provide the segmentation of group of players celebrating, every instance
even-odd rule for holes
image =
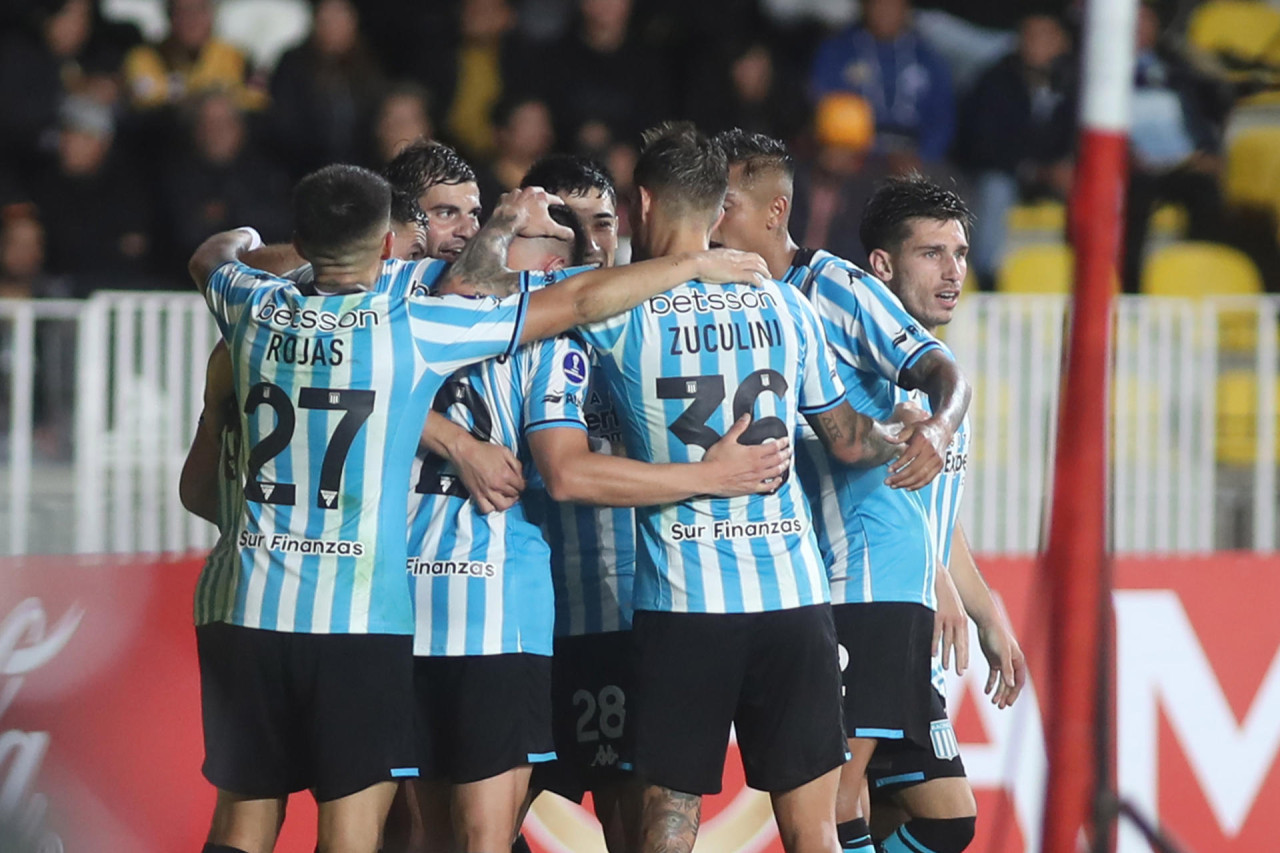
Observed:
[[[976,807],[945,710],[940,663],[967,664],[967,612],[992,669],[986,688],[1000,707],[1014,702],[1025,680],[1025,662],[955,523],[968,454],[968,382],[934,331],[950,321],[965,277],[970,215],[957,195],[916,176],[891,180],[869,201],[860,229],[869,271],[824,251],[797,247],[788,232],[794,164],[782,142],[737,130],[709,139],[687,124],[666,124],[647,133],[634,175],[632,264],[616,266],[617,210],[612,179],[589,159],[557,154],[536,165],[482,226],[474,173],[448,146],[412,144],[380,175],[352,166],[326,166],[297,184],[293,245],[263,247],[250,227],[213,236],[189,264],[225,339],[210,357],[203,418],[182,474],[183,503],[221,528],[195,597],[208,780],[219,790],[205,853],[268,853],[276,843],[288,794],[310,788],[318,804],[318,851],[494,853],[511,849],[533,797],[544,790],[579,801],[590,791],[610,853],[690,851],[698,829],[702,795],[718,792],[732,728],[749,785],[768,793],[788,853],[959,853],[973,837]]]

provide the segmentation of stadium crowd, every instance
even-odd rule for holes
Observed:
[[[956,182],[980,220],[972,265],[979,288],[994,286],[1007,242],[1006,213],[1021,201],[1066,198],[1071,182],[1078,2],[980,2],[951,0],[462,0],[421,4],[390,0],[315,0],[306,38],[265,64],[220,37],[217,0],[170,0],[168,35],[148,43],[135,25],[105,17],[102,0],[23,0],[6,5],[0,49],[0,295],[83,296],[99,288],[174,288],[190,253],[209,232],[250,220],[271,240],[288,235],[287,189],[292,180],[328,162],[351,162],[379,169],[407,142],[422,136],[450,142],[476,169],[485,210],[541,156],[554,150],[590,154],[609,167],[626,199],[640,130],[662,119],[688,118],[711,133],[739,126],[787,140],[800,159],[794,227],[806,242],[861,259],[856,215],[878,178],[914,168]],[[1185,10],[1172,2],[1143,4],[1124,286],[1137,290],[1150,214],[1161,201],[1184,206],[1186,238],[1237,241],[1277,286],[1273,228],[1256,217],[1242,224],[1225,215],[1220,190],[1223,122],[1242,89],[1184,46]]]

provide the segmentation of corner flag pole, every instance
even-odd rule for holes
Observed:
[[[1078,853],[1082,830],[1092,836],[1098,795],[1109,762],[1098,760],[1111,749],[1104,737],[1099,685],[1110,669],[1102,639],[1109,630],[1111,577],[1108,550],[1109,478],[1107,469],[1112,297],[1118,267],[1123,203],[1126,180],[1138,0],[1088,0],[1085,14],[1082,59],[1081,135],[1071,210],[1071,230],[1076,252],[1075,283],[1063,395],[1060,410],[1048,546],[1042,564],[1049,592],[1049,708],[1046,723],[1049,769],[1042,843],[1042,853]]]

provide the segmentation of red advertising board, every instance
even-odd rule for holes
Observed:
[[[191,599],[198,559],[102,558],[33,558],[0,561],[0,833],[0,851],[162,853],[201,849],[214,794],[198,772],[202,755]],[[1128,559],[1116,565],[1117,779],[1121,791],[1142,811],[1155,817],[1189,850],[1230,852],[1268,849],[1280,830],[1280,622],[1272,614],[1280,598],[1280,559],[1222,553],[1202,558]],[[1012,853],[1034,849],[1045,771],[1042,702],[1034,676],[1049,664],[1041,654],[1043,615],[1038,609],[1030,560],[986,560],[982,565],[1018,629],[1032,661],[1032,682],[1013,710],[997,711],[981,695],[987,665],[976,656],[968,674],[949,683],[949,703],[981,812],[973,850]],[[706,801],[699,851],[778,851],[766,797],[744,788],[736,754],[731,754],[723,794]],[[544,853],[602,850],[599,832],[586,811],[559,800],[543,796],[526,826],[526,835]],[[314,808],[306,795],[293,797],[279,851],[310,853],[314,848]],[[1136,833],[1120,833],[1120,853],[1146,853]]]

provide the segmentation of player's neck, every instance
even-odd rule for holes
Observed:
[[[783,230],[777,240],[773,241],[762,254],[769,269],[770,275],[774,280],[782,280],[790,268],[799,249],[787,230]]]
[[[376,273],[371,275],[371,269],[342,264],[322,264],[314,264],[314,288],[318,295],[334,295],[372,289],[372,284],[376,279]]]
[[[709,237],[705,225],[692,225],[679,221],[665,223],[657,222],[650,227],[647,243],[649,257],[654,258],[669,256],[687,252],[701,252],[709,249]]]

